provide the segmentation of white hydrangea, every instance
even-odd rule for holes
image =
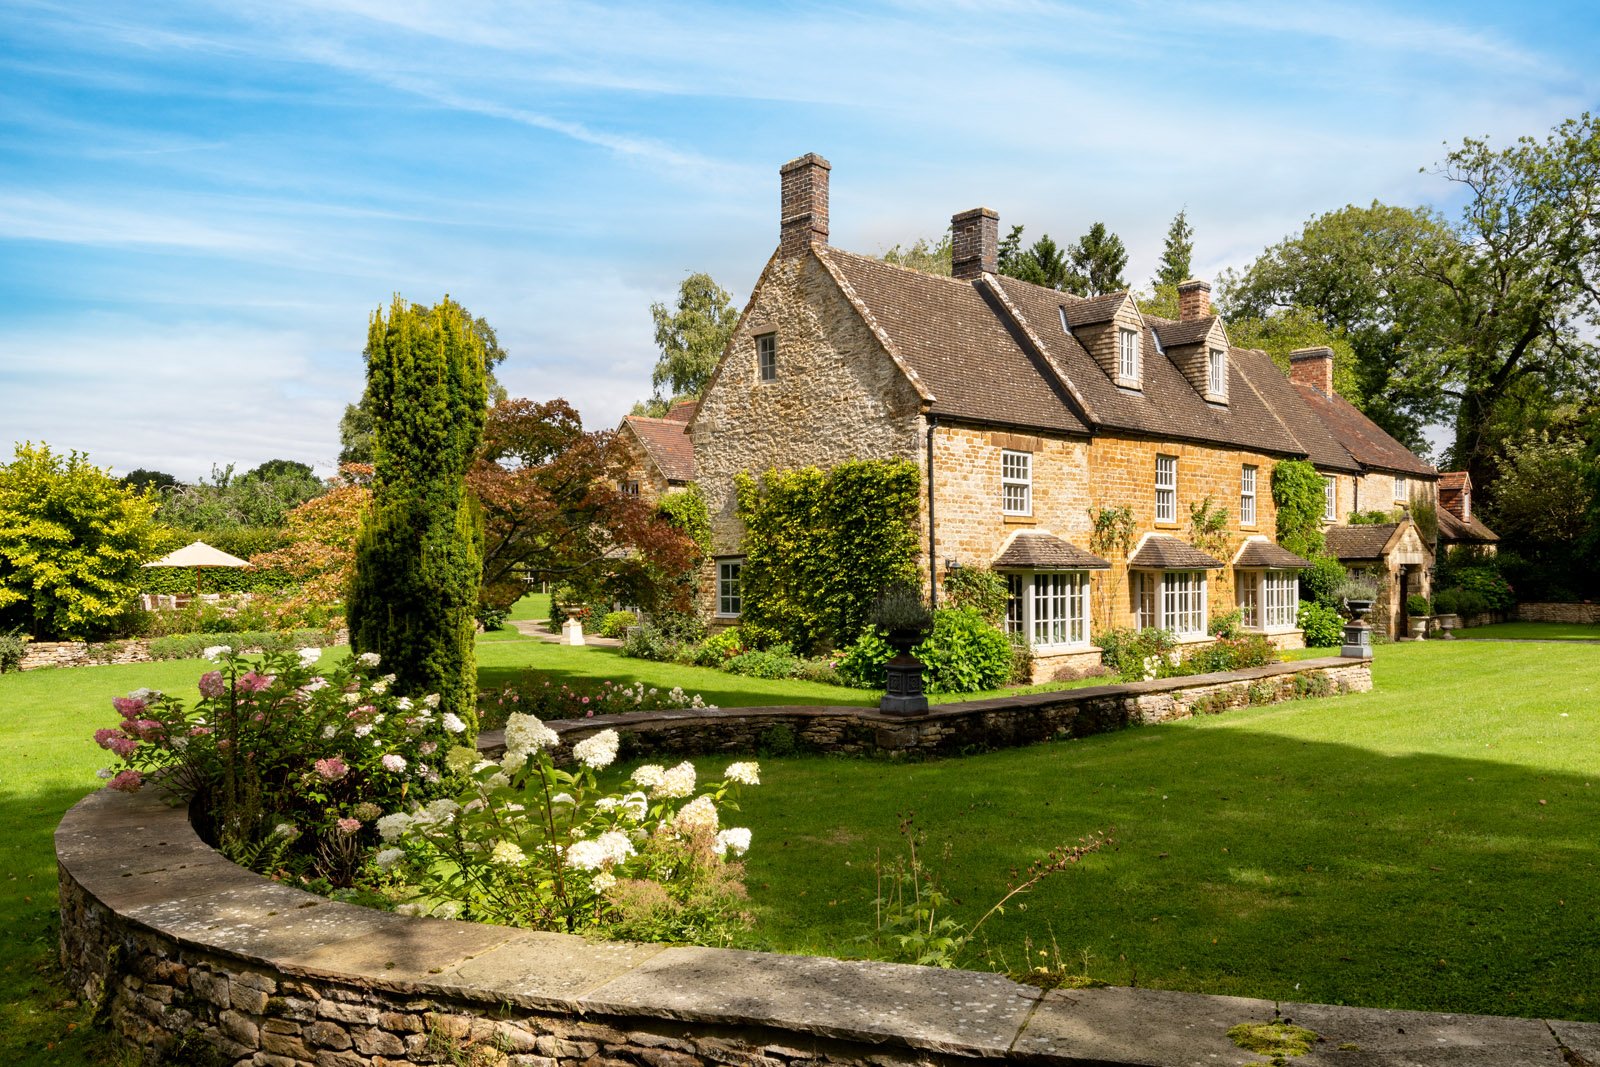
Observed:
[[[372,652],[367,652],[359,655],[357,659],[361,665],[369,667],[376,667],[381,661],[381,657],[378,653]]]
[[[436,693],[432,693],[423,697],[422,702],[424,706],[430,709],[436,708],[440,702],[440,694]]]
[[[719,820],[715,803],[709,795],[702,795],[680,809],[673,817],[673,828],[680,834],[688,835],[700,831],[717,830]]]
[[[316,692],[328,687],[330,683],[327,678],[319,675],[312,678],[302,688],[308,693]]]
[[[413,707],[411,699],[403,696],[396,699],[396,708],[400,711],[408,711]]]
[[[425,908],[420,904],[412,902],[408,902],[396,906],[394,910],[396,914],[408,917],[423,917],[426,913]]]
[[[616,885],[617,879],[608,872],[602,871],[592,876],[591,885],[594,891],[602,894],[608,891]]]
[[[729,854],[739,856],[747,852],[751,841],[751,832],[748,828],[736,827],[719,831],[714,842],[714,850],[719,856]]]
[[[384,679],[379,679],[371,684],[371,691],[375,694],[382,695],[386,693],[390,683]]]
[[[445,712],[441,719],[442,726],[448,732],[454,734],[459,734],[464,732],[466,728],[465,722],[452,712]]]
[[[362,695],[356,691],[349,693],[345,693],[342,698],[343,702],[349,705],[356,705],[362,702]]]
[[[113,777],[116,772],[111,767],[106,767],[99,769],[96,773],[100,779],[109,779]]]
[[[404,857],[404,851],[398,848],[387,848],[378,852],[375,857],[376,864],[382,869],[386,870],[390,869]]]
[[[389,842],[395,841],[404,836],[411,827],[414,821],[411,816],[404,813],[393,813],[379,818],[376,823],[376,827],[382,840]]]
[[[298,835],[298,828],[291,823],[287,822],[277,823],[273,830],[272,836],[291,838]]]
[[[550,797],[550,805],[571,805],[577,803],[571,793],[561,792]]]
[[[460,806],[456,801],[446,798],[431,801],[425,806],[424,813],[431,822],[442,824],[449,823],[460,810]]]
[[[434,908],[432,914],[435,918],[448,919],[455,919],[460,915],[462,908],[459,902],[453,901],[443,901]]]
[[[490,862],[510,866],[519,865],[526,862],[526,856],[522,849],[513,842],[502,840],[496,843],[490,856]]]
[[[688,761],[684,761],[665,772],[660,782],[653,790],[652,796],[667,798],[678,798],[692,796],[696,786],[696,773],[693,764]]]
[[[373,724],[368,723],[359,725],[353,730],[356,737],[365,737],[371,734],[374,728]]]
[[[665,777],[665,769],[662,765],[646,764],[637,768],[631,776],[631,781],[647,789],[659,786]]]
[[[202,652],[202,657],[207,660],[214,661],[219,661],[223,656],[231,651],[230,647],[226,645],[216,645],[205,648]]]
[[[625,860],[636,853],[633,844],[626,834],[619,831],[606,831],[595,838],[574,841],[567,849],[565,860],[567,866],[583,870],[597,870]]]
[[[602,769],[608,766],[615,760],[618,751],[619,739],[616,729],[607,729],[580,741],[573,747],[573,756],[579,762],[593,769]]]
[[[497,770],[482,781],[482,785],[485,789],[490,790],[504,788],[509,786],[511,781],[509,777],[505,772]]]
[[[297,653],[299,659],[302,665],[309,667],[317,663],[321,656],[321,648],[300,648]]]
[[[760,784],[758,763],[751,761],[735,762],[728,766],[725,772],[725,779],[732,781],[753,786]]]
[[[596,801],[594,807],[599,812],[606,813],[617,811],[627,818],[636,821],[644,818],[648,811],[648,800],[643,792],[632,792],[623,797],[603,797]]]
[[[559,740],[558,735],[535,716],[521,713],[513,713],[509,716],[505,731],[506,753],[501,765],[508,771],[513,771],[522,767],[530,756],[541,750],[555,746]]]

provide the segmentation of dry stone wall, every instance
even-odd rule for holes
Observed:
[[[1525,603],[1516,605],[1515,616],[1516,621],[1600,625],[1600,604],[1590,603]]]

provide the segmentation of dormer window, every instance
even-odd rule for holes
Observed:
[[[1127,328],[1119,328],[1118,333],[1119,350],[1118,371],[1119,384],[1137,385],[1139,379],[1140,339],[1137,331]]]
[[[775,381],[777,376],[776,361],[776,333],[769,333],[755,337],[756,344],[759,380],[763,382]]]
[[[1223,349],[1214,348],[1209,350],[1208,369],[1208,391],[1211,396],[1221,397],[1226,395],[1226,353]]]

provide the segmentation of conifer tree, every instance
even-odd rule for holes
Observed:
[[[1151,284],[1153,289],[1165,286],[1177,286],[1191,277],[1194,229],[1188,224],[1185,209],[1179,211],[1172,222],[1165,240],[1162,256]]]
[[[416,697],[439,692],[441,712],[452,712],[468,724],[467,744],[475,732],[475,619],[481,573],[482,532],[476,504],[466,490],[465,477],[483,437],[487,396],[484,343],[464,309],[447,297],[431,309],[395,298],[386,319],[381,308],[372,316],[367,351],[369,396],[375,421],[373,501],[357,541],[355,572],[348,602],[348,617],[353,651],[380,654],[383,669],[396,675],[395,692]]]
[[[1069,249],[1068,257],[1072,268],[1067,278],[1067,288],[1087,296],[1096,296],[1127,289],[1128,285],[1122,274],[1129,258],[1120,237],[1108,231],[1104,223],[1096,221],[1082,238]]]

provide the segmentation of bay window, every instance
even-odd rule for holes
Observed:
[[[1237,603],[1241,613],[1241,624],[1245,629],[1270,632],[1279,632],[1296,628],[1298,603],[1298,572],[1290,570],[1241,570],[1236,572]]]
[[[1166,629],[1180,637],[1205,636],[1207,626],[1207,577],[1205,571],[1134,571],[1133,576],[1133,590],[1134,608],[1138,627]]]
[[[1063,646],[1085,646],[1089,643],[1090,623],[1089,575],[1086,571],[1007,573],[1008,599],[1005,624],[1007,633],[1023,634],[1034,649]]]

